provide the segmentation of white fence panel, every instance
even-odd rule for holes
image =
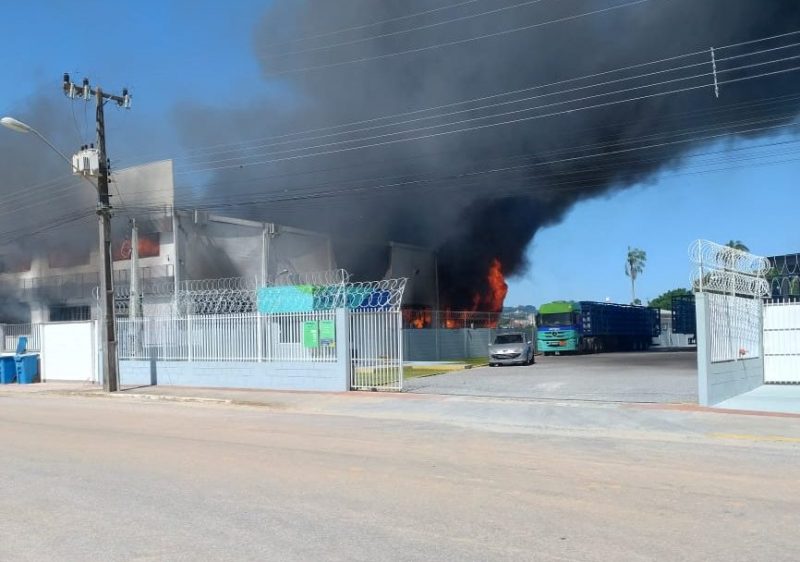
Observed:
[[[187,319],[178,317],[153,317],[149,318],[117,319],[118,358],[122,359],[148,359],[152,357],[162,360],[186,360],[189,356],[189,348],[187,336]]]
[[[196,361],[258,361],[258,317],[254,315],[220,315],[218,316],[191,316],[187,318],[191,351],[191,360]]]
[[[23,336],[28,338],[27,351],[37,351],[41,350],[41,324],[36,323],[32,324],[7,324],[2,326],[3,339],[2,344],[2,351],[7,352],[15,352],[19,337]]]
[[[355,311],[350,313],[351,367],[351,388],[363,390],[403,390],[403,350],[401,314],[397,311]]]
[[[762,327],[761,322],[762,304],[760,299],[730,295],[711,293],[707,293],[709,320],[709,342],[711,349],[710,359],[712,363],[760,357],[761,353]]]
[[[117,320],[118,355],[121,360],[156,358],[160,360],[180,361],[275,362],[333,362],[337,361],[335,342],[321,342],[315,347],[306,345],[303,334],[308,322],[319,329],[320,323],[326,321],[335,322],[336,311],[316,311],[308,313],[216,315],[192,315],[184,317],[154,317]]]
[[[800,383],[800,302],[768,302],[764,308],[764,353],[765,383]]]

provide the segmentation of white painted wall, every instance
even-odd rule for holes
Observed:
[[[52,380],[98,382],[95,347],[95,322],[82,322],[47,323],[42,325],[42,342],[41,359],[42,381]]]

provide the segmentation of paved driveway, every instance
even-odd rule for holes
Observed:
[[[546,399],[572,399],[606,401],[670,403],[697,402],[697,385],[696,354],[692,352],[662,352],[621,353],[575,356],[538,357],[535,366],[484,367],[405,381],[408,392],[439,394]]]

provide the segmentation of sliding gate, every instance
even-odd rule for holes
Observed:
[[[766,302],[764,306],[764,382],[776,384],[783,383],[800,383],[800,303],[795,298],[793,302],[775,300]]]

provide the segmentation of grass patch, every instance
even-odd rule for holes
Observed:
[[[489,361],[485,358],[473,358],[463,361],[453,362],[465,366],[461,368],[454,368],[450,365],[446,366],[403,366],[403,379],[409,379],[458,372],[465,368],[482,365],[486,365]],[[366,368],[360,368],[355,371],[354,384],[361,386],[367,386],[374,385],[378,387],[382,386],[381,381],[386,381],[382,384],[390,384],[392,380],[392,374],[391,369],[387,370]]]
[[[448,372],[453,372],[444,369],[433,367],[404,367],[403,371],[403,375],[404,379],[429,376],[441,374]]]
[[[464,363],[465,363],[472,366],[487,365],[489,361],[488,362],[488,357],[480,357],[476,358],[471,358],[464,361]]]

